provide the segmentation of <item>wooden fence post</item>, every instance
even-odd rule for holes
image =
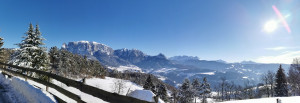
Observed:
[[[50,76],[47,75],[47,82],[50,83]],[[49,91],[49,86],[46,85],[46,91],[49,92],[48,89]],[[49,72],[52,73],[52,71]]]
[[[27,76],[28,74],[28,72],[27,71],[23,70],[22,69],[22,73],[25,71],[26,73]],[[27,82],[27,77],[25,77],[25,81]]]

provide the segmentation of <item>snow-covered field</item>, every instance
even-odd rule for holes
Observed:
[[[45,91],[38,89],[24,81],[19,79],[20,78],[13,77],[10,79],[7,78],[1,74],[0,75],[0,82],[6,91],[7,92],[0,92],[3,93],[9,98],[4,98],[7,99],[7,102],[16,103],[52,103],[56,102],[56,101],[52,95]]]
[[[300,103],[300,96],[294,96],[292,97],[280,97],[264,98],[256,99],[240,100],[233,101],[219,102],[222,103],[277,103],[277,99],[279,99],[282,101],[278,103]]]
[[[11,89],[11,93],[8,95],[12,98],[10,99],[17,102],[15,103],[20,103],[19,99],[20,100],[25,100],[25,102],[23,103],[51,103],[56,102],[56,101],[53,96],[54,95],[69,103],[76,103],[76,101],[66,96],[54,89],[49,87],[47,93],[46,88],[46,86],[44,85],[28,79],[26,82],[24,78],[16,77],[11,78],[13,79],[9,79],[5,78],[1,73],[0,78],[0,83]],[[118,79],[109,77],[105,77],[105,79],[97,78],[87,78],[85,83],[88,85],[113,93],[118,93],[118,89],[113,89],[122,84],[122,87],[121,92],[119,92],[120,95],[127,95],[131,93],[132,94],[131,92],[136,92],[134,93],[139,95],[137,96],[131,96],[139,99],[148,100],[149,102],[153,102],[154,100],[153,98],[154,94],[150,91],[153,95],[147,96],[142,98],[139,96],[143,95],[147,95],[137,91],[143,91],[144,88],[130,81],[126,80]],[[54,79],[52,79],[52,83],[66,90],[78,95],[82,100],[88,103],[108,103],[98,98],[80,91],[80,90],[73,87],[70,87]],[[81,81],[83,79],[73,79],[77,81]],[[160,99],[159,98],[160,103],[164,102]]]
[[[109,92],[115,92],[113,88],[115,86],[115,82],[113,81],[119,80],[121,79],[109,78],[111,77],[107,77],[104,79],[98,78],[94,78],[86,79],[86,84],[89,85],[96,87],[100,89],[105,90]],[[82,100],[88,103],[108,103],[98,98],[80,91],[80,90],[77,89],[73,87],[69,87],[66,85],[65,84],[53,79],[52,82],[52,83],[57,85],[63,88],[64,89],[69,91],[80,96]],[[140,90],[144,89],[143,88],[129,81],[125,80],[123,80],[124,88],[121,90],[124,91],[120,94],[122,95],[126,95],[128,91]],[[62,97],[63,100],[68,102],[69,103],[75,103],[77,102],[60,93],[54,89],[53,88],[49,88],[49,92],[59,97]],[[35,85],[42,88],[44,91],[46,88],[47,87],[43,85],[30,80],[28,80],[29,83],[33,85]]]
[[[113,67],[107,67],[112,70],[116,70],[120,72],[126,72],[124,71],[135,72],[141,72],[142,74],[142,69],[134,65],[129,65],[125,66]]]
[[[42,84],[35,82],[31,80],[27,80],[27,82],[22,78],[17,77],[13,77],[13,79],[11,80],[3,78],[0,77],[0,80],[7,84],[12,85],[13,85],[14,91],[16,93],[12,93],[10,94],[15,94],[18,96],[14,96],[18,98],[12,98],[12,100],[18,101],[15,103],[19,103],[18,99],[19,100],[23,100],[26,99],[30,102],[23,102],[26,103],[51,103],[56,102],[54,98],[50,93],[54,94],[55,95],[63,100],[68,102],[69,103],[77,103],[74,100],[62,94],[56,90],[52,88],[47,89],[51,93],[46,92],[46,86]],[[124,86],[122,89],[121,95],[125,95],[128,94],[133,91],[139,90],[143,90],[144,89],[140,86],[127,80],[123,80],[114,78],[106,77],[105,79],[97,78],[92,78],[86,79],[86,84],[89,85],[93,86],[100,89],[105,90],[112,93],[117,92],[113,89],[116,85],[115,81],[122,81],[122,85]],[[104,101],[91,95],[85,93],[73,87],[69,87],[63,83],[60,82],[54,79],[52,79],[52,83],[61,87],[64,89],[69,91],[80,96],[82,100],[88,103],[108,103]],[[152,100],[152,97],[143,97],[148,100]],[[40,89],[36,88],[35,86],[39,87]],[[17,93],[21,92],[21,94]],[[79,78],[78,81],[80,81]],[[47,100],[49,101],[44,101]]]
[[[123,80],[123,84],[124,88],[122,88],[123,93],[119,93],[122,95],[126,95],[128,91],[131,92],[129,91],[139,90],[143,90],[143,87],[140,86],[127,80],[118,79],[109,77],[104,78],[106,79],[96,78],[94,78],[86,79],[86,84],[89,85],[96,87],[100,89],[105,90],[109,92],[113,92],[111,93],[117,92],[113,89],[115,86],[115,81],[121,80],[122,82]]]

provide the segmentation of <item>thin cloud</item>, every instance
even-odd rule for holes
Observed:
[[[299,48],[297,47],[290,47],[279,46],[279,47],[268,48],[264,48],[267,50],[278,51],[284,50],[293,49]]]
[[[294,58],[300,57],[300,51],[288,51],[286,52],[285,52],[279,55],[275,56],[263,56],[256,59],[255,61],[261,63],[278,63],[291,64]]]
[[[291,47],[281,47],[283,46],[279,47],[269,48],[265,48],[266,50],[270,50],[277,51],[289,49]]]

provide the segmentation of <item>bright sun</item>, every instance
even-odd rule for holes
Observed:
[[[267,22],[264,26],[264,30],[267,32],[273,32],[277,27],[277,22],[273,20],[271,20]]]

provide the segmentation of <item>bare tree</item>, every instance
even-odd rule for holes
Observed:
[[[120,79],[115,79],[114,82],[114,92],[120,94],[122,94],[125,87],[125,83],[124,80]],[[119,73],[116,75],[119,77],[121,77]]]
[[[288,74],[289,75],[288,77],[288,81],[291,86],[292,91],[292,95],[300,95],[300,58],[294,58],[294,59],[290,67]]]
[[[224,99],[225,93],[224,95],[225,91],[225,88],[227,84],[226,83],[226,77],[222,77],[220,78],[221,80],[221,85],[220,83],[221,89],[221,100],[224,101]]]
[[[261,79],[264,83],[264,89],[267,95],[267,97],[270,97],[270,92],[268,84],[269,84],[268,79],[268,78],[267,74],[263,74],[261,77]]]
[[[267,85],[270,85],[270,93],[272,97],[274,96],[274,92],[275,82],[275,73],[271,71],[268,71],[267,75],[267,79],[269,84]]]

